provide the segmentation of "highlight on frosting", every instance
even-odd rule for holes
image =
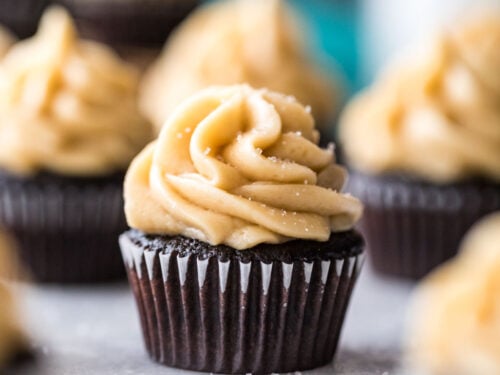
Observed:
[[[407,172],[425,179],[441,183],[451,182],[471,177],[483,177],[500,182],[500,58],[500,14],[491,14],[456,23],[458,28],[444,32],[423,50],[407,57],[393,66],[370,88],[353,101],[344,114],[341,123],[341,138],[351,165],[368,173]]]
[[[237,249],[249,248],[260,243],[280,243],[292,239],[327,241],[332,231],[342,231],[350,229],[360,217],[363,205],[355,198],[340,192],[346,176],[344,169],[334,163],[333,147],[324,150],[318,146],[319,137],[311,113],[292,97],[265,90],[256,90],[246,85],[212,87],[201,91],[184,102],[169,118],[156,141],[148,146],[132,163],[125,180],[125,209],[129,226],[153,234],[182,235],[213,244],[225,244]]]
[[[42,170],[71,175],[98,175],[126,169],[130,161],[151,139],[151,127],[140,113],[137,106],[138,74],[135,69],[125,64],[108,48],[94,42],[79,40],[72,20],[64,9],[56,7],[46,10],[36,36],[14,45],[0,63],[0,168],[19,174],[32,174]]]
[[[471,230],[462,244],[461,252],[458,257],[436,271],[419,286],[412,306],[407,337],[407,355],[409,365],[419,371],[435,375],[457,375],[500,374],[500,211],[484,219]]]
[[[177,29],[166,45],[161,57],[146,74],[141,92],[141,107],[159,130],[171,112],[186,98],[202,89],[212,85],[227,85],[248,83],[254,87],[263,87],[295,96],[303,103],[310,106],[319,126],[326,126],[335,116],[340,96],[338,87],[330,77],[313,64],[302,36],[303,32],[295,15],[283,0],[227,0],[201,6]]]

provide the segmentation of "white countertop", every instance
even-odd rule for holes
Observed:
[[[32,335],[34,346],[40,354],[35,367],[26,374],[66,375],[157,374],[194,374],[154,364],[149,358],[144,349],[134,300],[127,283],[90,287],[22,286],[19,293],[28,328]],[[305,374],[374,375],[392,375],[396,373],[400,355],[400,344],[404,323],[405,311],[413,284],[401,281],[379,278],[366,263],[355,290],[344,327],[337,357],[334,364]]]

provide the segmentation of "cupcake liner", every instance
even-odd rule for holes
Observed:
[[[48,175],[24,178],[0,174],[0,224],[16,241],[21,261],[35,281],[70,283],[93,282],[117,279],[124,277],[123,267],[116,239],[127,227],[123,211],[122,184],[123,175],[106,178],[80,179]]]
[[[38,22],[45,8],[49,4],[49,0],[2,0],[0,3],[0,24],[4,25],[21,38],[25,38],[34,34],[37,28]]]
[[[121,0],[94,2],[83,0],[57,0],[56,2],[67,7],[75,18],[79,30],[84,37],[95,39],[115,45],[162,46],[171,30],[186,17],[189,12],[199,4],[200,0]]]
[[[129,279],[138,307],[147,351],[153,359],[168,366],[192,370],[219,373],[259,373],[286,372],[310,369],[330,363],[334,355],[349,299],[362,262],[362,255],[347,256],[343,259],[286,262],[276,261],[267,263],[259,259],[246,262],[234,257],[225,258],[213,252],[204,255],[164,251],[135,244],[126,233],[120,237],[120,243]]]
[[[384,274],[418,279],[424,276],[437,266],[456,255],[462,237],[473,224],[483,216],[500,209],[500,185],[481,181],[462,182],[450,185],[436,185],[395,176],[387,177],[377,177],[352,172],[347,190],[362,200],[365,205],[364,215],[360,223],[360,230],[366,239],[371,261],[375,269]]]

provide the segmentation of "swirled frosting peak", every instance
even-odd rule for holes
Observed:
[[[407,357],[410,365],[425,374],[446,375],[500,374],[500,211],[484,219],[471,230],[462,244],[461,252],[458,257],[438,269],[419,286],[412,305],[407,338]]]
[[[339,96],[339,91],[332,79],[321,71],[312,61],[302,38],[303,32],[294,16],[284,0],[225,0],[202,6],[193,13],[178,29],[169,40],[160,59],[145,76],[141,98],[141,105],[145,112],[159,129],[164,123],[170,113],[185,99],[196,92],[211,85],[227,85],[247,83],[255,87],[264,87],[295,96],[303,103],[312,107],[312,111],[320,126],[328,125],[336,113]]]
[[[185,235],[213,244],[226,244],[237,249],[245,249],[260,243],[279,243],[296,238],[325,241],[330,237],[331,231],[349,230],[361,215],[362,207],[358,200],[340,192],[345,178],[345,171],[334,163],[333,148],[321,149],[318,145],[319,136],[314,127],[314,120],[308,110],[291,97],[264,90],[255,90],[245,85],[206,88],[181,104],[166,122],[157,141],[149,145],[132,163],[125,180],[125,209],[130,226],[151,234]]]
[[[351,163],[357,168],[370,173],[405,172],[439,183],[445,183],[473,177],[482,177],[500,182],[500,15],[491,14],[456,23],[458,28],[441,34],[426,48],[410,56],[389,69],[375,85],[352,102],[344,114],[341,126],[341,136]]]
[[[150,139],[151,128],[139,112],[137,104],[138,74],[134,69],[126,65],[107,47],[93,42],[79,40],[72,21],[65,10],[56,7],[48,10],[42,19],[38,33],[30,39],[15,44],[0,63],[0,167],[19,174],[32,174],[42,170],[69,175],[98,175],[126,169],[132,159]]]

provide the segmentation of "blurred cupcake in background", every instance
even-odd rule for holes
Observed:
[[[51,8],[43,17],[38,33],[32,38],[15,44],[0,63],[0,225],[12,233],[19,243],[20,255],[37,281],[65,282],[96,281],[120,277],[123,272],[116,240],[117,235],[126,228],[122,207],[122,184],[124,172],[135,155],[150,139],[151,131],[149,124],[140,114],[137,105],[138,72],[123,62],[109,49],[97,43],[79,40],[70,17],[63,8]]]
[[[124,59],[142,69],[146,68],[159,54],[171,30],[201,1],[199,0],[70,0],[57,0],[56,2],[65,6],[73,16],[82,37],[96,40],[111,45]]]
[[[334,120],[340,99],[339,89],[330,75],[320,70],[313,62],[304,38],[304,31],[291,9],[281,0],[236,0],[218,2],[200,7],[176,30],[167,43],[159,59],[146,74],[141,92],[141,107],[156,127],[158,131],[176,106],[187,97],[199,90],[211,85],[221,85],[247,83],[255,87],[264,87],[294,96],[306,105],[310,106],[320,129],[329,126]]]
[[[349,190],[364,201],[366,209],[361,228],[365,235],[375,268],[383,273],[418,278],[455,254],[462,236],[477,219],[500,208],[500,74],[500,15],[490,14],[458,23],[456,28],[440,35],[425,49],[401,61],[386,71],[375,85],[363,93],[348,106],[341,121],[340,135],[351,167],[356,171],[350,181]]]
[[[453,375],[500,374],[500,211],[479,222],[468,234],[462,244],[460,253],[457,258],[433,272],[418,288],[410,311],[406,344],[407,365],[419,374],[440,375]]]

